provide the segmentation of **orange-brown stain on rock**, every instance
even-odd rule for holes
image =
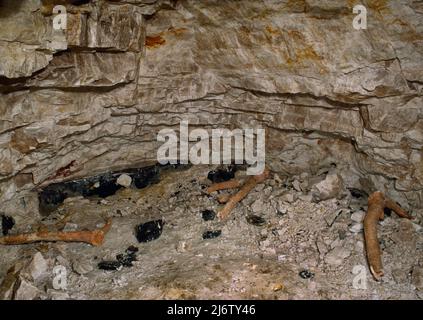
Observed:
[[[385,21],[386,15],[390,14],[391,12],[390,8],[389,7],[388,0],[367,0],[366,5],[366,7],[372,11],[375,18],[380,21]],[[368,13],[369,16],[372,13]]]
[[[325,73],[328,71],[326,67],[323,62],[324,61],[323,57],[318,54],[315,50],[312,45],[308,44],[307,41],[302,33],[296,30],[285,30],[287,37],[285,37],[295,43],[293,50],[288,50],[284,54],[286,64],[289,68],[302,67],[306,66],[306,62],[310,64],[310,63],[314,63],[318,67],[321,74]]]
[[[237,33],[238,42],[243,46],[248,47],[252,47],[253,45],[252,37],[250,29],[246,26],[242,25],[244,26],[240,26]]]
[[[158,36],[146,36],[145,43],[146,47],[149,48],[156,48],[162,45],[166,42],[164,38],[160,35],[156,35]]]
[[[359,0],[347,0],[347,4],[348,8],[350,8],[352,10],[354,6],[360,4],[358,1]]]
[[[283,35],[283,31],[270,25],[267,25],[264,30],[264,33],[266,41],[266,46],[269,42],[272,46],[276,46],[278,47],[283,44],[284,40]]]
[[[278,29],[272,28],[274,27],[267,25],[269,26],[266,26],[265,30],[266,30],[268,34],[273,35],[281,35],[281,33]]]
[[[305,60],[310,60],[321,61],[322,59],[315,51],[311,46],[307,46],[306,48],[300,49],[295,50],[295,55],[294,59],[288,58],[287,61],[289,63],[301,63]]]
[[[285,52],[282,53],[285,60],[285,63],[288,68],[306,67],[306,62],[313,63],[318,67],[321,74],[327,72],[327,69],[323,63],[323,59],[307,41],[302,33],[297,30],[281,30],[269,25],[264,28],[264,32],[269,42],[274,43],[276,38],[276,36],[282,47],[285,43],[286,48]]]
[[[377,11],[381,13],[384,11],[388,11],[389,10],[388,5],[388,0],[367,0],[367,7],[375,11]]]
[[[146,36],[145,43],[146,47],[149,48],[156,48],[165,44],[166,42],[165,38],[163,36],[164,34],[168,34],[176,37],[180,37],[185,34],[188,30],[187,28],[181,27],[182,28],[169,27],[167,30],[156,35]]]
[[[296,41],[305,41],[304,37],[302,33],[296,30],[287,30],[287,33],[290,38]]]

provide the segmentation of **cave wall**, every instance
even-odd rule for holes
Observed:
[[[5,210],[16,210],[17,201],[30,191],[51,183],[115,169],[147,165],[156,162],[157,132],[164,127],[179,126],[180,119],[188,119],[192,125],[208,128],[219,127],[237,128],[261,126],[267,129],[267,160],[272,170],[286,174],[311,171],[336,163],[348,185],[373,191],[380,188],[407,207],[423,207],[423,3],[418,1],[392,0],[367,0],[362,2],[368,9],[368,29],[357,31],[352,26],[354,1],[287,0],[283,1],[187,1],[134,0],[112,1],[99,0],[80,6],[67,6],[68,18],[66,32],[52,30],[52,16],[43,16],[39,0],[0,0],[0,202]]]

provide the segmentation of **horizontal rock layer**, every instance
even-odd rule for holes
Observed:
[[[4,1],[0,13],[0,93],[0,201],[5,205],[29,191],[50,183],[89,175],[118,168],[137,167],[155,162],[158,143],[156,138],[158,130],[168,127],[178,128],[181,119],[188,119],[194,127],[266,128],[267,162],[273,170],[287,174],[318,169],[336,163],[342,170],[345,184],[373,191],[378,188],[409,207],[422,207],[423,201],[423,7],[419,2],[400,0],[373,0],[361,1],[368,9],[368,30],[355,30],[352,25],[354,0],[325,3],[315,0],[259,1],[156,1],[150,0],[96,1],[80,6],[68,6],[67,30],[63,33],[52,29],[52,16],[41,15],[40,2],[26,0],[17,8],[12,1]]]

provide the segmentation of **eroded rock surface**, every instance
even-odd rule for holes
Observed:
[[[368,0],[362,2],[368,9],[368,30],[357,31],[352,26],[354,1],[325,2],[312,0],[260,1],[175,1],[133,0],[115,1],[95,0],[80,6],[68,6],[67,30],[63,32],[52,29],[52,16],[42,16],[39,1],[19,1],[6,0],[0,9],[0,93],[0,199],[5,211],[15,209],[29,190],[61,180],[81,177],[118,168],[146,165],[156,161],[157,131],[165,127],[177,126],[183,117],[197,126],[230,128],[260,126],[267,129],[267,162],[273,170],[282,173],[315,172],[336,163],[346,186],[372,191],[379,189],[405,206],[421,207],[423,202],[423,109],[422,105],[423,49],[423,8],[420,2],[401,0],[382,1]]]

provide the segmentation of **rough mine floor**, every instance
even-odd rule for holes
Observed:
[[[0,279],[4,278],[8,269],[19,260],[34,260],[22,272],[23,281],[15,294],[23,298],[60,299],[184,299],[188,298],[207,299],[306,299],[423,299],[423,253],[422,212],[413,212],[416,218],[413,222],[388,215],[379,227],[385,274],[382,282],[374,281],[369,272],[365,256],[361,220],[366,209],[366,198],[344,190],[341,197],[318,202],[312,200],[310,193],[312,177],[305,175],[287,178],[274,176],[256,187],[235,209],[227,221],[221,223],[214,215],[220,207],[215,197],[206,194],[203,189],[212,182],[206,178],[210,168],[198,166],[190,169],[164,172],[159,182],[143,189],[123,188],[107,198],[67,198],[58,210],[43,220],[45,224],[56,222],[67,215],[65,230],[93,229],[107,217],[113,217],[113,225],[102,246],[96,247],[80,243],[44,243],[16,246],[0,246]],[[138,224],[161,219],[165,222],[152,241],[139,243],[134,230]],[[137,246],[136,260],[111,271],[99,269],[99,262],[117,261],[116,255],[124,255],[129,246]],[[64,271],[66,282],[57,281],[61,275]],[[59,274],[55,266],[63,266]]]

